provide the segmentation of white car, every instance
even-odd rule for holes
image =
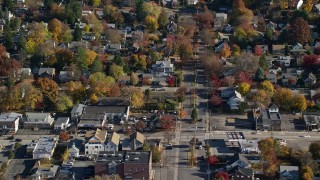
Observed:
[[[108,129],[113,129],[114,127],[114,125],[112,124],[108,124],[107,128],[108,126]]]
[[[302,137],[306,138],[310,138],[312,136],[308,135],[305,135]]]
[[[144,121],[147,120],[146,116],[143,116],[142,118]]]

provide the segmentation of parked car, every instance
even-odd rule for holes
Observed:
[[[108,129],[113,129],[114,127],[114,125],[112,124],[108,124],[107,128],[108,126]]]
[[[173,149],[172,143],[169,143],[165,145],[165,148],[168,149]]]
[[[142,118],[145,122],[147,120],[146,116],[143,116]]]
[[[19,138],[18,138],[14,140],[16,141],[14,142],[21,142],[23,140]]]

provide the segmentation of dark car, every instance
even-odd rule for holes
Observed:
[[[14,140],[16,141],[14,142],[21,142],[23,140],[19,138],[18,138]]]

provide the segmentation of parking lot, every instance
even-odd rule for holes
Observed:
[[[29,173],[33,167],[36,161],[37,160],[29,159],[13,159],[7,167],[6,179],[15,179],[15,177],[18,173],[19,174],[24,178],[26,178],[29,174]]]

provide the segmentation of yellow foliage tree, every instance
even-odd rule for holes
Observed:
[[[145,20],[145,24],[150,31],[154,31],[158,29],[159,27],[157,19],[154,17],[149,15],[147,16],[146,16]]]
[[[274,87],[273,85],[270,81],[266,80],[262,82],[261,82],[259,86],[259,89],[262,89],[269,93],[272,97],[273,96],[275,89],[274,91]]]
[[[61,35],[62,31],[63,23],[59,20],[55,18],[53,19],[49,22],[48,27],[49,31],[51,32],[52,38],[54,41],[58,41],[58,37]]]
[[[245,95],[248,94],[249,90],[250,92],[251,85],[247,83],[243,82],[241,83],[240,84],[237,89],[237,90],[241,95]]]
[[[97,55],[98,54],[94,51],[87,49],[86,50],[86,54],[87,66],[90,66],[94,61]]]
[[[25,45],[27,53],[29,54],[33,54],[34,53],[37,46],[37,45],[33,40],[29,39],[26,43]]]
[[[144,104],[144,93],[139,89],[138,89],[134,88],[136,89],[131,89],[131,105],[136,108],[139,108],[143,106]]]
[[[306,110],[307,108],[307,101],[304,95],[297,95],[293,97],[292,102],[292,108],[295,110],[301,111],[301,112]]]
[[[292,106],[291,102],[293,97],[293,94],[291,90],[287,88],[278,88],[274,94],[273,99],[275,104],[286,110],[290,110],[291,108],[291,104]]]

